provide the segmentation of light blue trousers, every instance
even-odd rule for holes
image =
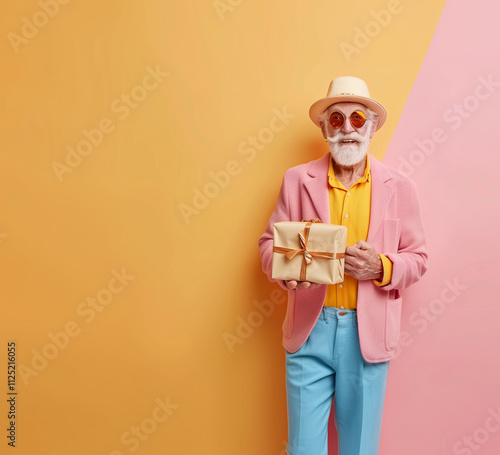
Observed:
[[[362,357],[360,350],[356,310],[348,310],[325,306],[309,337],[297,352],[291,353],[285,350],[286,360],[286,379],[288,422],[288,438],[287,451],[288,455],[328,455],[328,422],[333,398],[335,395],[335,423],[338,434],[338,455],[377,455],[379,445],[389,361],[378,363],[368,363]]]

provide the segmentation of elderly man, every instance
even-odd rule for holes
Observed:
[[[335,423],[338,433],[339,455],[377,455],[378,451],[389,362],[394,356],[399,337],[402,299],[399,291],[418,281],[428,268],[424,232],[415,185],[412,181],[392,168],[381,164],[368,151],[370,140],[386,119],[386,111],[380,103],[371,98],[366,83],[359,78],[344,76],[332,80],[326,97],[313,104],[309,113],[313,122],[319,127],[331,150],[320,159],[288,169],[284,176],[277,203],[266,230],[259,240],[263,270],[273,282],[272,271],[273,224],[280,221],[299,221],[319,218],[322,222],[347,226],[347,246],[345,258],[345,278],[342,283],[331,285],[292,281],[278,281],[279,285],[288,291],[288,305],[283,327],[283,343],[286,359],[286,381],[289,435],[287,449],[288,455],[327,455],[327,429],[332,400],[335,396]]]

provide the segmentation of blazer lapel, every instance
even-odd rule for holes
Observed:
[[[371,194],[371,203],[369,227],[367,242],[380,248],[383,239],[379,232],[383,225],[383,222],[386,216],[386,209],[393,195],[394,190],[391,183],[391,179],[390,175],[383,165],[370,154],[371,174],[372,183]]]
[[[317,214],[319,219],[324,223],[330,224],[330,215],[328,189],[328,181],[327,183],[330,156],[330,152],[329,152],[314,162],[308,170],[309,180],[304,181],[304,186],[307,191],[310,204],[314,209]]]

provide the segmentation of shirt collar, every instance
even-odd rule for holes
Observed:
[[[346,190],[345,189],[344,185],[337,179],[334,172],[333,163],[333,159],[330,155],[328,178],[329,186]],[[366,156],[366,164],[364,172],[362,176],[356,181],[354,185],[361,183],[370,182],[370,158],[368,153]]]

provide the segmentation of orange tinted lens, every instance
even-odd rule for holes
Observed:
[[[343,114],[338,112],[335,112],[331,114],[330,119],[330,123],[333,128],[337,129],[341,127],[342,127],[345,118]]]
[[[363,112],[359,111],[356,111],[351,114],[350,119],[352,126],[356,128],[361,128],[366,122],[366,116]]]

